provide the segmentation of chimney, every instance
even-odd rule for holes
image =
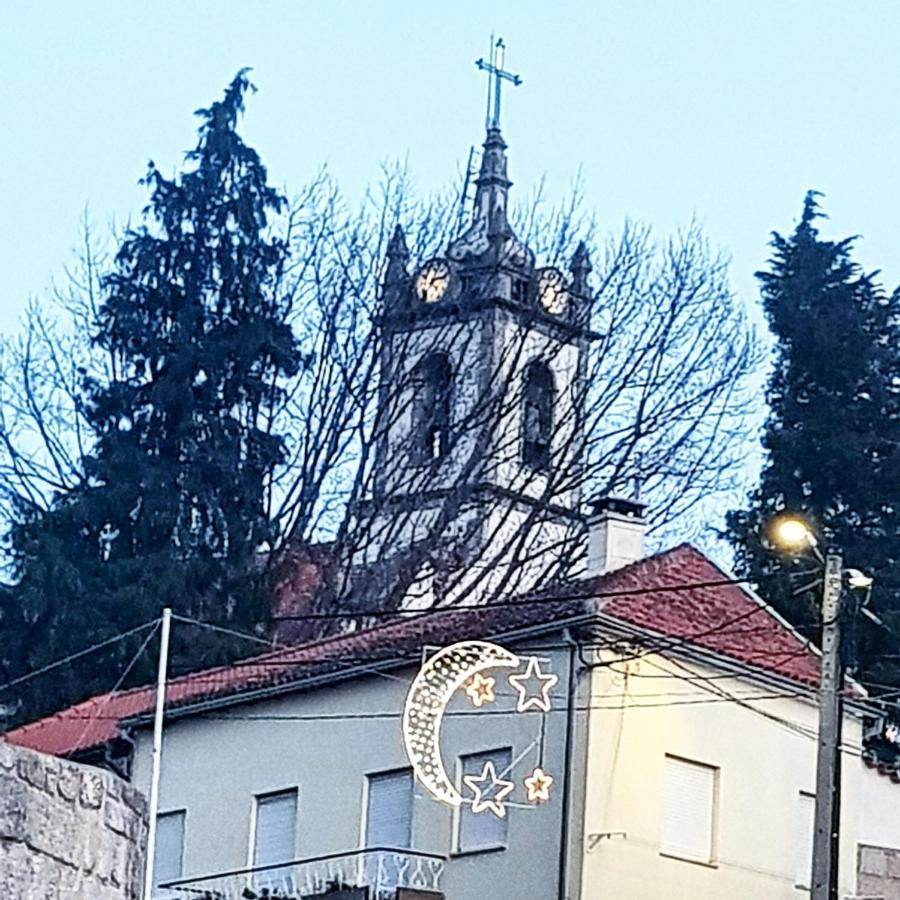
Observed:
[[[638,560],[644,556],[644,538],[646,530],[646,521],[644,517],[645,504],[635,500],[605,496],[591,502],[593,509],[588,521],[589,534],[588,549],[588,575],[598,575],[613,571]]]

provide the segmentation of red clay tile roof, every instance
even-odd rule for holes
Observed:
[[[601,577],[566,585],[541,596],[496,606],[430,612],[308,644],[279,650],[230,665],[171,679],[166,690],[167,709],[185,707],[206,700],[245,695],[261,689],[322,676],[333,677],[374,662],[417,657],[423,647],[475,637],[495,637],[531,627],[554,628],[574,619],[600,615],[627,628],[661,636],[657,643],[661,649],[686,642],[739,662],[813,687],[818,681],[818,656],[792,630],[746,590],[727,582],[729,577],[694,548],[684,544]],[[53,754],[68,755],[103,745],[116,737],[120,722],[150,713],[155,703],[155,688],[148,687],[97,696],[46,718],[15,729],[3,736],[7,741]]]

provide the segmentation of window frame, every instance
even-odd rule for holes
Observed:
[[[184,859],[187,829],[187,807],[180,807],[157,812],[156,818],[156,834],[158,839],[159,829],[159,820],[166,817],[179,816],[182,822],[181,831],[181,846],[179,872],[175,878],[166,878],[167,882],[181,879],[184,875]],[[158,882],[156,870],[156,859],[154,858],[152,879],[151,900],[166,900],[177,897],[174,893],[168,893],[158,886]],[[157,839],[154,851],[154,856],[158,853],[159,843]]]
[[[298,827],[299,811],[299,785],[255,793],[252,796],[251,823],[249,833],[249,840],[247,866],[251,870],[258,867],[255,861],[260,802],[276,797],[293,794],[295,802],[295,811],[293,825],[293,857],[284,863],[285,865],[298,859],[298,839],[299,831]],[[278,863],[264,863],[263,866],[275,870],[280,864]]]
[[[360,824],[360,850],[370,849],[370,843],[368,839],[369,819],[369,807],[371,795],[371,786],[372,780],[381,777],[386,777],[406,775],[410,779],[409,802],[409,838],[407,847],[389,848],[394,849],[412,851],[414,846],[414,797],[415,781],[412,767],[398,767],[385,770],[376,770],[365,773],[363,780],[362,814]]]
[[[509,844],[509,830],[510,818],[508,814],[501,820],[504,824],[504,836],[502,840],[475,846],[462,846],[463,818],[467,805],[464,803],[454,809],[453,816],[453,835],[451,856],[463,856],[508,850]],[[463,790],[463,779],[466,774],[466,760],[479,757],[492,757],[498,754],[505,753],[509,755],[509,765],[514,760],[513,747],[509,745],[503,745],[498,747],[461,754],[456,759],[456,785],[461,794]],[[497,770],[498,777],[506,777],[501,775],[502,770]],[[493,816],[493,813],[486,812],[482,814]]]
[[[795,811],[794,848],[794,859],[793,884],[796,889],[807,891],[811,890],[812,884],[813,856],[812,858],[815,835],[815,792],[800,790],[797,795],[797,805]],[[806,883],[798,879],[799,869],[799,855],[800,825],[807,823],[801,822],[802,810],[802,804],[804,800],[812,800],[811,817],[809,821],[810,830],[807,836],[809,853],[809,857],[807,861],[807,872],[805,878]]]
[[[522,306],[528,304],[531,295],[530,284],[528,279],[516,276],[513,276],[510,283],[510,299],[512,303]]]
[[[663,759],[663,777],[660,795],[659,855],[666,858],[714,868],[718,868],[718,830],[720,807],[721,767],[677,754],[665,753]],[[711,773],[712,779],[709,815],[709,852],[706,858],[691,855],[665,846],[664,837],[668,764],[669,762],[705,770]]]

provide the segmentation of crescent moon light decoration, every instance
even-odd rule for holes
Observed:
[[[443,648],[425,662],[413,681],[405,703],[402,720],[403,735],[406,752],[418,780],[435,799],[458,808],[464,800],[446,773],[440,751],[440,731],[444,712],[454,693],[468,681],[485,670],[498,667],[517,668],[520,664],[520,657],[498,645],[484,641],[464,641]]]

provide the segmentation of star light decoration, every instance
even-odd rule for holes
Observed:
[[[520,657],[500,646],[486,641],[464,641],[443,648],[424,662],[410,688],[402,717],[402,729],[405,748],[416,778],[435,799],[456,807],[464,803],[471,804],[473,813],[490,812],[502,819],[506,814],[506,799],[516,787],[514,782],[498,776],[493,762],[486,762],[480,775],[463,775],[463,784],[472,794],[472,800],[464,799],[452,782],[443,763],[440,750],[440,732],[444,714],[455,692],[462,688],[475,708],[495,702],[496,678],[483,673],[490,669],[504,668],[517,670],[508,676],[508,682],[517,695],[516,712],[540,711],[546,713],[551,709],[550,691],[558,682],[558,675],[543,672],[537,657]],[[527,801],[537,804],[548,800],[554,779],[539,766],[523,782]]]
[[[525,778],[524,783],[526,791],[526,795],[529,802],[540,803],[550,799],[550,789],[553,784],[555,779],[544,771],[541,767],[536,767],[531,776]]]
[[[558,677],[554,674],[543,674],[537,657],[530,657],[524,674],[509,675],[508,682],[519,693],[517,712],[525,712],[533,708],[545,712],[549,712],[551,707],[549,692],[558,683]],[[527,682],[537,682],[538,686],[536,694],[527,687]]]
[[[485,676],[478,672],[470,680],[466,686],[465,691],[473,706],[479,708],[486,703],[492,703],[495,699],[495,695],[494,691],[496,682],[493,676]]]
[[[472,813],[478,813],[489,811],[499,818],[505,817],[506,811],[504,800],[515,788],[514,782],[498,777],[493,762],[489,760],[485,764],[480,775],[470,775],[464,776],[463,780],[467,787],[473,792]]]

